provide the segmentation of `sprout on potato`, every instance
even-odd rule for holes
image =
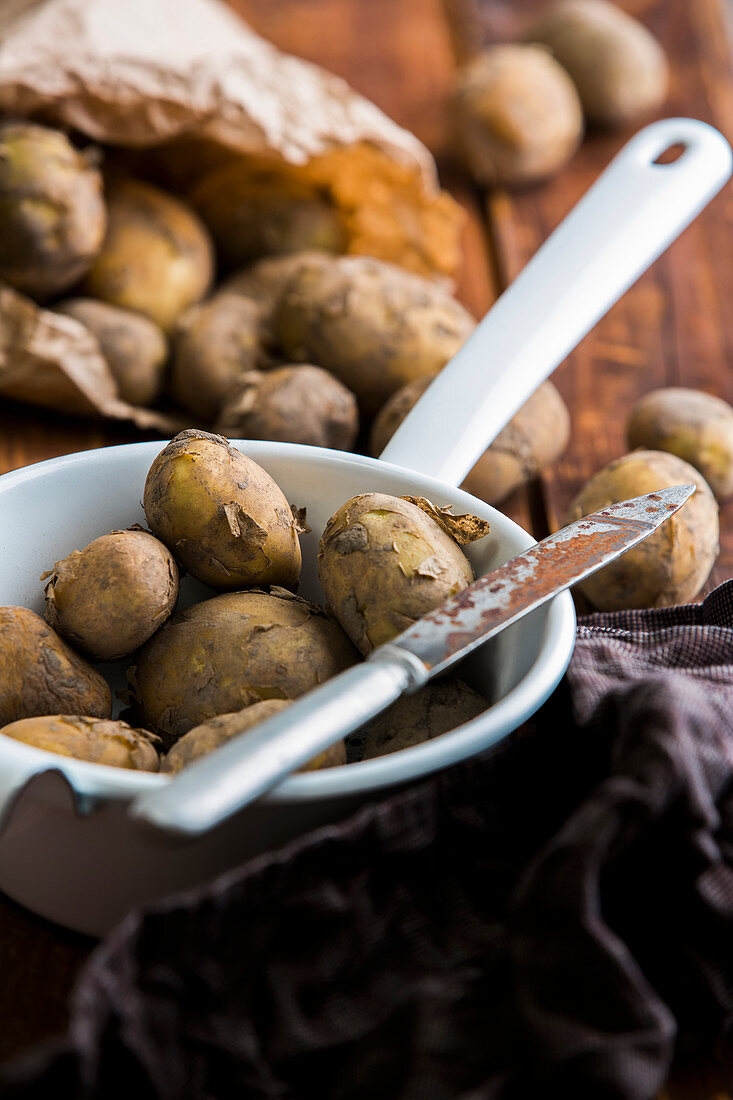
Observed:
[[[266,471],[231,445],[222,437],[190,429],[177,435],[154,460],[146,478],[143,502],[149,526],[193,576],[214,588],[223,590],[260,585],[297,586],[302,561],[296,519],[283,493]]]
[[[544,49],[529,45],[513,44],[493,46],[474,57],[457,75],[453,99],[454,134],[460,155],[475,179],[488,184],[527,184],[554,174],[567,163],[578,147],[583,135],[583,113],[576,89],[564,68]]]
[[[101,718],[110,718],[112,705],[110,689],[104,678],[66,643],[42,618],[26,607],[0,607],[0,725],[4,725],[25,718],[51,714],[86,715]]]
[[[280,699],[269,699],[253,704],[241,711],[217,716],[190,730],[175,743],[163,759],[161,770],[167,773],[176,773],[223,745],[252,729],[289,706],[291,701]],[[346,748],[344,740],[340,740],[297,769],[302,772],[346,764]]]
[[[27,122],[5,122],[0,127],[0,277],[19,290],[38,298],[44,298],[64,292],[85,274],[102,245],[106,226],[106,216],[101,174],[90,158],[75,148],[62,132]]]
[[[18,720],[0,728],[0,733],[41,749],[85,761],[134,770],[159,771],[159,757],[154,744],[158,739],[146,731],[134,728],[123,721],[84,716],[50,715]]]
[[[295,366],[286,365],[264,372],[253,372],[244,376],[221,408],[215,431],[230,437],[279,441],[348,450],[353,449],[360,426],[356,398],[332,375],[318,367],[303,364]]]
[[[637,450],[614,461],[592,477],[573,501],[568,518],[568,523],[618,502],[679,484],[694,483],[697,487],[693,496],[652,535],[583,582],[579,587],[594,606],[601,610],[656,607],[688,602],[698,594],[707,578],[718,554],[718,508],[711,490],[698,471],[674,455],[660,451]]]
[[[357,654],[337,623],[315,605],[277,588],[269,593],[255,590],[228,593],[206,600],[174,615],[142,649],[129,679],[141,707],[145,725],[161,735],[168,745],[194,727],[214,717],[235,712],[265,699],[294,699],[356,662]]]
[[[50,625],[89,657],[96,660],[116,660],[129,655],[147,640],[172,613],[178,597],[179,575],[177,564],[165,545],[146,531],[132,529],[101,536],[80,551],[74,551],[53,566],[46,587],[46,618]]]

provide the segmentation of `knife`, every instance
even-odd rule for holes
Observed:
[[[165,788],[145,792],[131,804],[129,812],[133,817],[170,832],[194,836],[209,830],[261,795],[324,749],[378,715],[406,692],[412,693],[468,655],[471,651],[554,596],[593,573],[650,535],[688,500],[696,486],[679,485],[611,505],[569,525],[479,579],[409,627],[390,642],[375,649],[365,661],[332,678],[250,732],[231,741],[186,769]]]

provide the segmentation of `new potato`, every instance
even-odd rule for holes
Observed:
[[[145,531],[132,529],[114,532],[97,538],[81,551],[74,551],[65,558],[55,563],[46,586],[46,617],[49,624],[75,646],[94,660],[117,660],[130,654],[146,641],[173,612],[178,597],[179,573],[175,559],[164,544]]]
[[[302,264],[285,287],[273,320],[273,331],[280,348],[292,362],[307,361],[330,371],[356,396],[363,411],[373,415],[398,388],[416,378],[434,376],[459,349],[476,326],[469,312],[439,285],[388,263],[360,255]]]
[[[120,179],[111,184],[107,194],[108,210],[108,226],[105,240],[85,280],[85,293],[120,307],[138,311],[150,317],[164,330],[169,330],[179,315],[206,294],[213,278],[214,256],[208,232],[196,214],[181,200],[149,184],[133,179]]]
[[[574,500],[566,522],[571,522],[614,503],[676,485],[694,483],[697,487],[693,496],[652,535],[583,582],[579,587],[594,606],[601,610],[654,607],[685,603],[695,598],[704,584],[717,557],[719,529],[717,504],[710,488],[697,470],[674,455],[661,451],[637,450],[614,461],[592,477]]]
[[[302,560],[297,527],[290,505],[272,478],[257,464],[229,444],[223,437],[190,429],[178,434],[153,461],[145,482],[143,504],[149,526],[189,572],[200,581],[220,590],[271,584],[294,588],[298,583]]]
[[[230,437],[279,441],[325,447],[349,451],[354,448],[359,428],[358,408],[355,397],[332,375],[318,367],[302,364],[294,366],[286,365],[264,372],[253,372],[244,376],[221,408],[215,431]]]
[[[89,157],[75,148],[63,132],[26,122],[5,122],[0,127],[0,277],[19,290],[41,299],[63,292],[84,275],[102,245],[107,220],[100,172]]]
[[[430,683],[415,693],[401,698],[369,725],[366,730],[351,736],[350,740],[360,745],[359,759],[367,760],[412,747],[448,732],[476,717],[487,709],[487,700],[462,681],[452,677],[444,677]]]
[[[41,749],[85,761],[134,770],[159,771],[159,757],[153,743],[154,738],[147,731],[134,728],[125,722],[85,716],[50,715],[19,720],[0,728],[0,733]]]
[[[82,714],[102,718],[110,718],[112,705],[110,689],[104,678],[79,655],[39,616],[29,609],[21,607],[0,607],[0,726],[33,716],[64,713],[73,715]]]
[[[168,773],[176,773],[234,738],[243,734],[289,706],[291,700],[269,699],[253,704],[241,711],[217,716],[190,730],[173,745],[163,760],[161,770]],[[310,771],[346,764],[346,747],[344,741],[340,740],[302,766],[297,771]]]
[[[144,715],[144,724],[159,733],[168,745],[193,728],[214,717],[235,712],[265,699],[294,699],[356,662],[357,655],[339,625],[315,605],[277,588],[269,593],[256,590],[227,593],[197,604],[174,615],[142,649],[129,678]]]
[[[318,560],[319,578],[329,606],[347,634],[363,654],[390,640],[416,620],[471,583],[475,577],[469,561],[454,539],[418,506],[402,499],[379,493],[368,493],[350,499],[329,519],[320,542]]]

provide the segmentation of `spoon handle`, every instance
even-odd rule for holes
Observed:
[[[656,122],[635,135],[507,289],[405,419],[380,457],[385,461],[430,475],[450,485],[458,485],[506,423],[620,296],[695,217],[731,175],[731,148],[719,132],[703,122],[682,118]],[[673,163],[656,163],[661,154],[676,144],[684,149]]]

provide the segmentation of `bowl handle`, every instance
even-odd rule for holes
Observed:
[[[634,136],[522,271],[413,408],[380,456],[384,460],[457,486],[507,422],[611,306],[682,231],[730,178],[732,163],[730,146],[719,132],[703,122],[681,118],[655,122]],[[679,157],[670,163],[659,163],[660,155],[675,146],[683,147]]]

